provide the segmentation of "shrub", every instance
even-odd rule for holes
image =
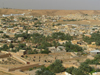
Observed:
[[[65,68],[63,66],[60,60],[57,60],[48,67],[51,72],[58,73],[63,72]]]
[[[0,31],[0,33],[3,33],[3,31]]]

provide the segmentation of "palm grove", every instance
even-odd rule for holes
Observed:
[[[48,47],[56,46],[54,47],[60,46],[64,46],[66,48],[66,52],[80,52],[78,51],[82,52],[84,50],[82,48],[77,45],[73,45],[71,42],[71,40],[74,38],[68,34],[65,34],[60,32],[56,32],[54,33],[50,36],[45,37],[43,34],[36,33],[32,34],[28,34],[26,31],[26,33],[20,34],[15,34],[15,39],[18,39],[18,37],[23,37],[26,41],[33,42],[31,43],[36,44],[35,48],[39,49],[41,49],[41,51],[40,53],[45,54],[47,54],[51,52],[48,50]],[[13,48],[15,48],[10,51],[16,52],[20,50],[21,49],[27,50],[29,54],[37,54],[39,53],[35,50],[37,49],[33,50],[31,48],[33,47],[28,46],[30,47],[25,46],[27,45],[25,44],[20,43],[20,40],[18,46],[15,46],[11,43],[8,48],[8,46],[7,44],[4,44],[4,46],[0,48],[0,50],[4,50],[5,51],[9,50],[9,48]],[[67,40],[69,41],[64,44],[61,44],[57,41],[60,40]],[[42,51],[43,48],[45,50]]]

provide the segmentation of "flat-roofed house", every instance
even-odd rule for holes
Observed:
[[[100,72],[96,72],[91,75],[100,75]]]
[[[24,37],[18,37],[19,42],[20,41],[24,41]]]
[[[83,34],[86,36],[90,38],[91,38],[91,35],[89,34]]]
[[[99,54],[100,54],[100,50],[92,50],[94,51],[90,51],[90,54],[94,55]]]

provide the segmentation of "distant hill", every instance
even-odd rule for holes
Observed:
[[[91,15],[95,14],[100,15],[100,10],[29,10],[15,9],[0,9],[0,15],[5,14],[18,14],[22,13],[20,14],[25,13],[37,16],[38,15],[61,15],[74,14],[87,14]]]

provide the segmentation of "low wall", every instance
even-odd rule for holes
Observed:
[[[22,70],[22,71],[25,70],[29,70],[29,68],[38,67],[44,66],[42,65],[37,64],[33,64],[31,65],[27,65],[15,68],[12,68],[7,71],[9,71]]]
[[[27,62],[18,57],[13,55],[14,58],[25,64],[27,64]]]
[[[10,54],[3,54],[5,55],[0,55],[0,58],[4,58],[9,57],[12,55]]]

